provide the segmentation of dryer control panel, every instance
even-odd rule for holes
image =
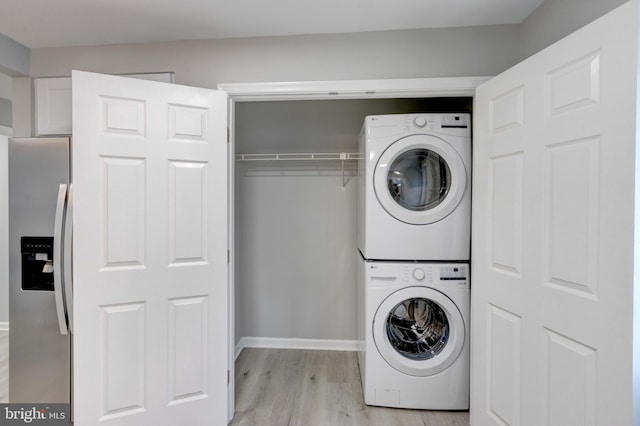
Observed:
[[[407,114],[404,119],[405,131],[425,130],[436,131],[445,131],[448,129],[470,129],[470,114]]]
[[[465,128],[465,129],[469,127],[469,115],[465,114],[455,114],[453,115],[441,115],[441,127],[444,128]]]
[[[467,113],[416,113],[414,114],[394,114],[371,116],[366,116],[362,131],[364,136],[371,139],[389,137],[393,136],[400,137],[404,134],[409,133],[414,133],[421,134],[430,133],[469,138],[471,137],[471,115]]]

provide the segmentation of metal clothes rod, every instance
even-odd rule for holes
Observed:
[[[344,162],[351,160],[358,160],[362,158],[360,153],[276,153],[272,154],[236,154],[235,159],[238,161],[309,161],[313,160],[320,161],[334,160],[341,161],[342,165],[342,190],[345,190],[347,181],[345,177],[345,171]]]
[[[360,159],[360,153],[275,153],[273,154],[236,154],[235,159],[238,161],[292,161],[329,160],[347,161],[348,160],[356,160]]]

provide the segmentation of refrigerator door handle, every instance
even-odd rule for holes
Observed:
[[[63,230],[67,189],[67,184],[60,184],[59,189],[54,224],[54,242],[53,253],[54,295],[59,328],[62,335],[68,334],[68,330],[65,313],[63,291],[63,266],[62,262],[63,248]]]
[[[65,307],[66,309],[68,329],[69,333],[73,333],[73,261],[72,254],[73,246],[72,242],[73,224],[73,184],[70,183],[68,187],[66,208],[64,232],[64,251],[63,258],[64,266],[63,277],[64,287],[63,287],[66,303]]]

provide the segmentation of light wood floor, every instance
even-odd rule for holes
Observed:
[[[394,409],[368,406],[364,405],[356,352],[267,349],[248,348],[243,350],[236,363],[236,412],[232,425],[265,426],[303,425],[308,426],[378,425],[383,426],[465,426],[469,424],[468,412],[450,412]],[[0,331],[0,403],[8,401],[8,332]]]
[[[389,426],[412,426],[416,425],[433,426],[456,426],[469,425],[468,412],[452,412],[394,409],[368,406],[364,404],[356,352],[268,349],[258,349],[248,348],[243,350],[236,362],[236,412],[232,425],[269,426],[299,425],[310,426],[372,425]]]

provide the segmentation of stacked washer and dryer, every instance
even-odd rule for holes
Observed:
[[[469,408],[469,349],[470,287],[469,278],[471,203],[471,120],[469,114],[405,114],[366,117],[359,140],[358,246],[359,250],[358,285],[358,337],[364,344],[358,355],[365,402],[369,405],[436,410],[463,410]]]

